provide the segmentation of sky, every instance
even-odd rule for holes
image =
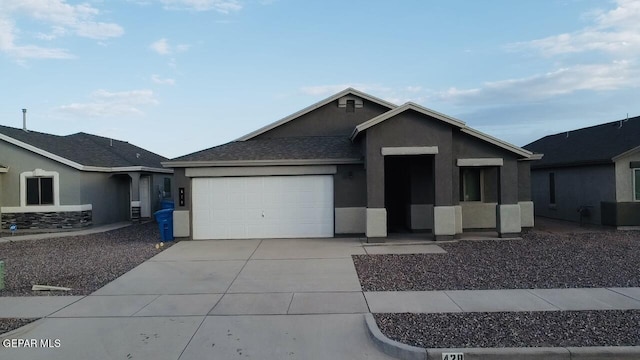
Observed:
[[[466,122],[469,126],[519,146],[551,134],[640,115],[640,0],[405,0],[389,1],[367,0],[19,0],[0,0],[0,125],[22,127],[22,109],[26,107],[29,130],[62,135],[84,132],[124,140],[170,158],[229,142],[350,87],[399,105],[411,101]]]

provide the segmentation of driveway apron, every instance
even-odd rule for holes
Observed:
[[[30,349],[0,348],[0,358],[23,359],[58,359],[81,358],[104,359],[150,359],[250,358],[269,359],[295,358],[314,359],[339,358],[362,359],[388,359],[369,338],[363,314],[369,311],[351,258],[351,254],[366,254],[359,239],[258,239],[250,240],[184,241],[176,244],[90,295],[71,304],[45,318],[10,333],[0,335],[0,339],[46,339],[59,340],[59,347],[41,347]]]

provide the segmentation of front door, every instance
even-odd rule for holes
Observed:
[[[150,178],[146,176],[144,177],[140,177],[139,186],[140,205],[141,217],[144,218],[148,218],[151,216],[150,197]]]

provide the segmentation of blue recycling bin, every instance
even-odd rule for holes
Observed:
[[[173,200],[161,200],[161,209],[175,209],[175,205]]]
[[[163,209],[155,212],[154,215],[159,227],[160,232],[162,241],[170,241],[174,240],[173,231],[173,208],[168,209]]]

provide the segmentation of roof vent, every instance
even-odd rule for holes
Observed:
[[[338,99],[338,107],[341,108],[345,108],[350,109],[349,105],[353,106],[353,108],[351,109],[362,108],[363,106],[363,100],[360,98],[355,96],[347,95]]]
[[[27,111],[28,110],[24,108],[22,109],[23,117],[23,131],[28,132],[26,123],[27,121],[26,115]]]

